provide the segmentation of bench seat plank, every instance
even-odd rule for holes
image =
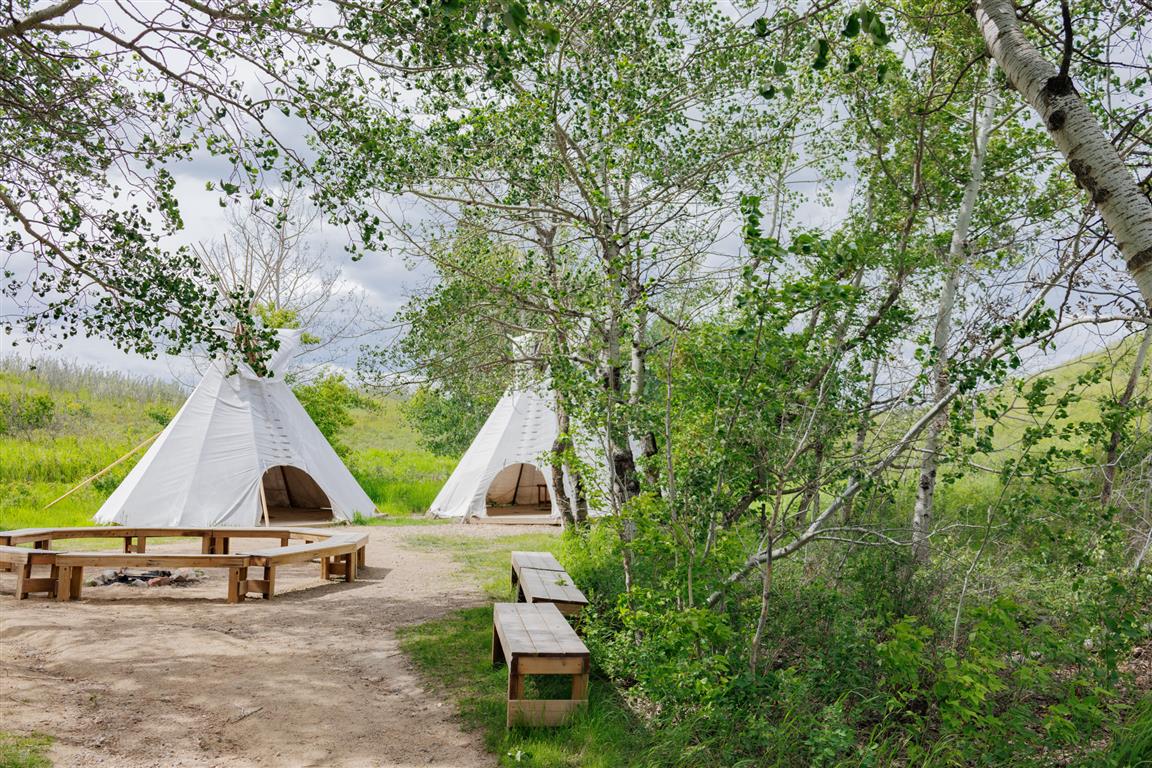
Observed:
[[[519,586],[526,603],[555,603],[564,613],[576,613],[589,603],[586,596],[575,586],[567,573],[563,571],[541,570],[524,567],[521,571]]]
[[[109,553],[103,552],[81,553],[56,552],[55,562],[60,566],[155,568],[186,567],[190,568],[203,567],[224,567],[243,566],[248,564],[248,558],[243,555],[129,553]]]
[[[513,569],[518,572],[523,568],[530,568],[540,570],[564,571],[565,569],[551,552],[513,551],[511,557]]]
[[[589,650],[572,629],[560,611],[550,603],[537,604],[523,603],[496,603],[494,607],[494,621],[501,638],[506,657],[510,660],[522,656],[536,657],[543,656],[571,656],[583,658],[589,658]]]

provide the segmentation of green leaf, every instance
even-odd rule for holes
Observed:
[[[849,14],[846,20],[845,26],[842,32],[843,36],[847,38],[854,38],[859,35],[861,28],[860,18],[856,12]]]
[[[816,41],[816,55],[812,65],[813,70],[822,70],[827,67],[831,46],[826,38],[821,38]]]

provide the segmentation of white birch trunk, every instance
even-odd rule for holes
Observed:
[[[1088,191],[1124,258],[1127,271],[1132,275],[1148,305],[1152,307],[1152,200],[1141,190],[1135,177],[1119,156],[1102,127],[1067,78],[1061,78],[1056,67],[1037,50],[1021,31],[1012,0],[976,0],[975,17],[989,50],[1012,84],[1040,116],[1081,187]]]
[[[952,331],[952,318],[962,268],[966,260],[970,227],[983,176],[983,166],[995,116],[997,101],[995,86],[996,62],[991,60],[988,67],[987,80],[988,89],[977,121],[975,141],[970,161],[969,174],[955,222],[946,263],[947,272],[941,292],[933,338],[933,363],[934,401],[940,400],[949,389],[949,347]],[[927,562],[930,556],[929,537],[933,522],[939,441],[947,420],[945,414],[941,414],[927,427],[912,522],[912,550],[917,562]]]

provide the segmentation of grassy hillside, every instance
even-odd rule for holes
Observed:
[[[172,384],[48,361],[31,372],[12,359],[0,359],[0,529],[40,525],[84,525],[134,464],[141,451],[103,477],[46,511],[45,505],[158,432],[179,408],[187,394]],[[1100,402],[1123,391],[1137,345],[1131,342],[1010,383],[989,396],[1000,403],[1001,417],[982,419],[981,426],[994,426],[993,452],[986,457],[991,465],[1017,453],[1025,430],[1047,423],[1068,424],[1099,420]],[[391,515],[423,513],[455,465],[455,459],[436,456],[421,448],[416,434],[404,421],[399,400],[383,399],[376,409],[355,409],[355,423],[339,436],[350,449],[346,462],[381,512]],[[1054,379],[1047,405],[1029,410],[1026,395],[1042,377]],[[941,502],[947,506],[965,496],[983,479],[976,476],[959,485],[941,489]],[[1074,401],[1059,409],[1051,400],[1071,388],[1079,393]],[[1145,376],[1138,393],[1148,396],[1152,378]],[[1105,368],[1101,376],[1087,376],[1097,365]]]
[[[134,464],[142,450],[93,483],[46,510],[45,505],[160,431],[183,403],[187,394],[175,385],[58,363],[45,363],[30,371],[17,361],[0,358],[0,530],[41,525],[78,526],[91,524],[91,517]],[[376,410],[355,410],[356,423],[340,437],[351,448],[346,462],[382,513],[394,515],[424,512],[456,461],[435,456],[420,448],[415,434],[404,424],[398,401],[385,399]]]

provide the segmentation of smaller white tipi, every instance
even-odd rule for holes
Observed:
[[[145,527],[257,526],[263,523],[266,510],[271,523],[322,519],[351,520],[356,513],[371,517],[377,510],[286,384],[282,372],[300,342],[299,331],[279,331],[280,346],[268,362],[269,376],[261,377],[242,364],[232,375],[225,361],[214,362],[198,386],[155,442],[95,515],[96,522]]]
[[[515,515],[547,516],[554,520],[560,519],[559,501],[554,489],[551,465],[541,463],[542,456],[552,450],[559,431],[559,424],[551,393],[543,395],[531,389],[510,389],[501,398],[429,509],[429,514],[434,517],[459,518],[466,522],[474,518],[500,517],[511,521]],[[579,448],[582,459],[591,465],[606,464],[605,459],[594,462],[595,451]],[[566,495],[572,499],[575,490],[571,478],[564,476]]]

